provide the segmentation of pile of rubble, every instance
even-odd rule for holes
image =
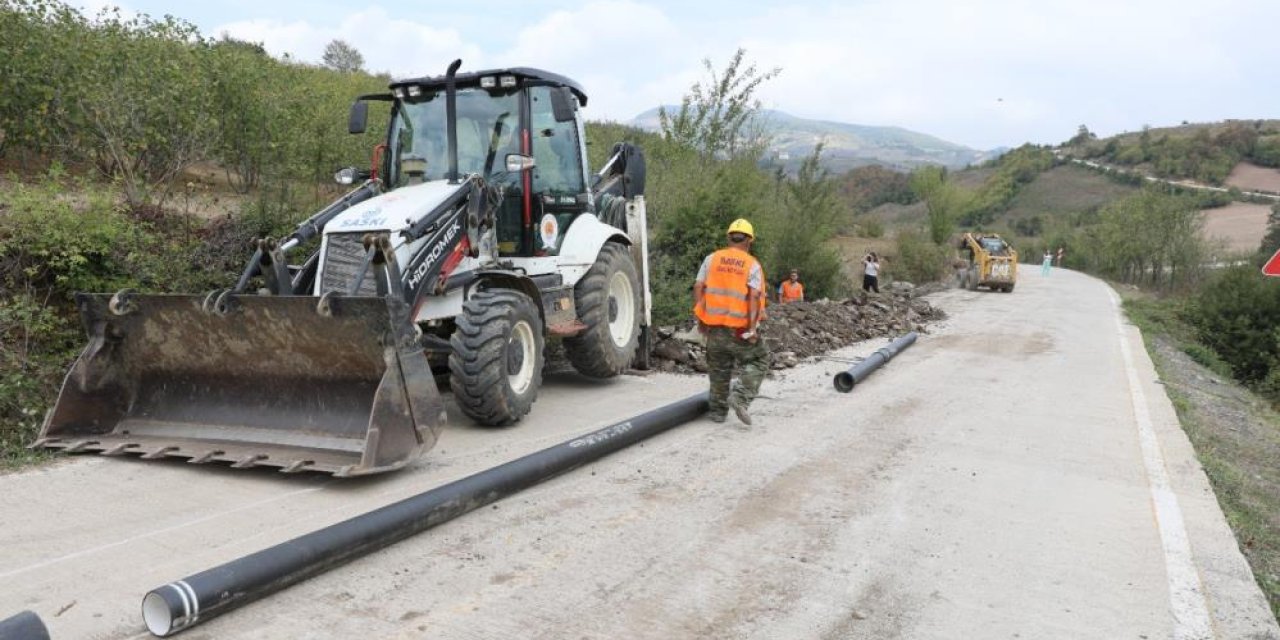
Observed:
[[[787,304],[770,304],[767,310],[767,319],[760,327],[770,355],[770,368],[777,370],[796,366],[802,359],[822,354],[863,340],[915,331],[924,332],[926,323],[944,319],[946,314],[918,297],[927,292],[905,282],[895,282],[879,294],[859,294],[845,301],[822,300]],[[654,369],[670,372],[706,372],[703,338],[691,324],[684,327],[658,327],[653,354]]]

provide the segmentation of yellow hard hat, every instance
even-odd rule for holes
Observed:
[[[741,233],[754,238],[754,232],[752,224],[745,219],[740,218],[732,222],[727,231],[727,234],[737,233]]]

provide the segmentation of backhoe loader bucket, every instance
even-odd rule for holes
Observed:
[[[234,467],[271,466],[286,472],[315,471],[350,477],[399,469],[433,446],[446,417],[428,363],[409,320],[407,305],[393,297],[326,297],[234,295],[216,292],[203,297],[179,295],[133,295],[123,292],[115,295],[81,294],[76,298],[90,342],[71,369],[33,447],[98,452],[106,455],[139,454],[145,459],[186,458],[192,463],[229,462]]]

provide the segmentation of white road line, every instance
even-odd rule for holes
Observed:
[[[1138,376],[1124,323],[1122,310],[1118,296],[1112,291],[1108,291],[1117,312],[1116,321],[1145,468],[1164,554],[1173,619],[1173,640],[1208,640],[1214,637],[1208,610],[1208,605],[1198,571],[1195,565],[1185,524],[1176,493],[1172,489],[1165,461],[1151,419],[1146,399]]]
[[[255,508],[275,502],[322,490],[334,480],[330,480],[319,486],[276,496],[231,509],[214,513],[162,529],[151,531],[114,542],[56,557],[6,572],[0,573],[0,578],[11,577],[60,563],[129,544],[137,541],[155,537],[213,520],[231,514]]]

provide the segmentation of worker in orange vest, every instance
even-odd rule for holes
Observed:
[[[753,226],[746,219],[737,219],[727,229],[728,246],[711,254],[703,261],[694,285],[695,304],[694,311],[707,342],[707,362],[710,380],[710,418],[716,422],[724,422],[729,408],[746,425],[752,424],[748,409],[768,371],[768,354],[764,343],[758,334],[759,325],[764,316],[766,283],[762,267],[749,251],[755,239]],[[739,385],[731,390],[731,381],[735,372],[740,370]]]
[[[804,300],[804,288],[798,279],[798,272],[793,269],[790,273],[790,277],[779,286],[779,299],[781,303],[799,302]]]

